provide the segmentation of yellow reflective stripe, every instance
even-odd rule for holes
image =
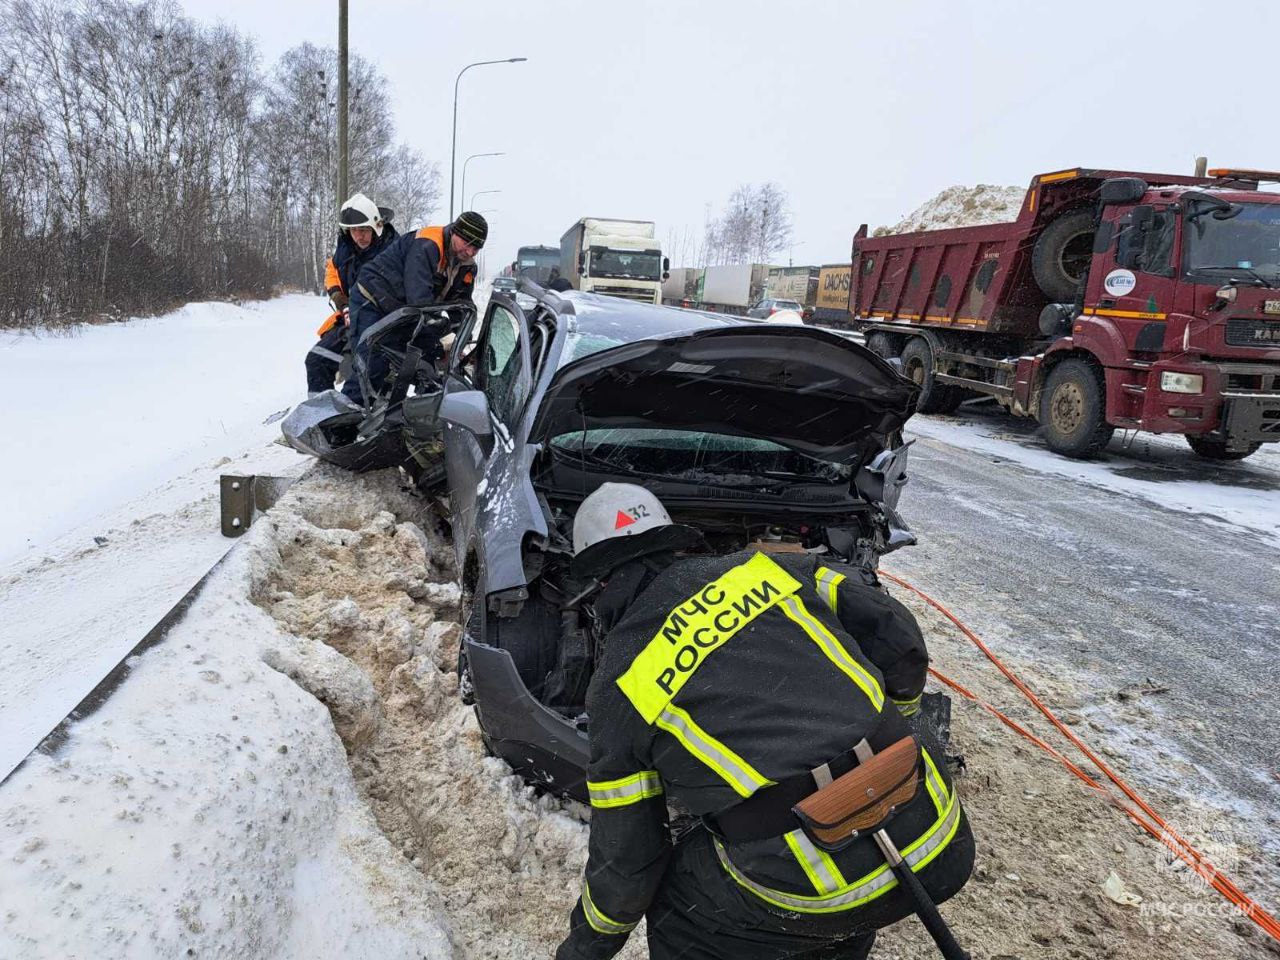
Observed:
[[[784,835],[785,840],[816,890],[820,894],[831,894],[845,886],[846,882],[838,867],[828,854],[816,846],[802,830],[798,829]]]
[[[757,553],[750,560],[731,569],[670,611],[663,625],[616,683],[647,722],[652,724],[709,654],[766,611],[801,588],[801,584],[765,554]]]
[[[662,795],[663,789],[660,777],[656,771],[642,771],[629,777],[606,781],[587,781],[590,803],[593,808],[605,809],[629,805],[654,796]]]
[[[832,662],[863,690],[877,712],[883,709],[884,695],[879,684],[849,653],[832,633],[808,611],[803,602],[798,596],[784,598],[781,604],[783,611],[806,632]]]
[[[597,908],[592,901],[588,885],[584,880],[582,899],[583,910],[589,924],[596,932],[604,934],[627,934],[637,926],[638,921],[630,923],[620,923],[611,919]]]
[[[848,578],[844,575],[825,567],[819,567],[816,571],[817,584],[822,588],[819,593],[833,612],[838,612],[838,585]]]
[[[748,797],[761,787],[773,785],[774,781],[767,779],[736,753],[698,726],[686,711],[669,704],[655,722],[657,726],[673,735],[690,753],[717,773],[742,797]]]
[[[951,798],[945,784],[932,758],[926,749],[922,747],[921,752],[924,760],[925,770],[925,781],[927,789],[939,814],[943,812]]]
[[[893,702],[897,707],[903,717],[911,717],[919,711],[921,704],[922,694],[912,698],[901,700],[892,697]]]
[[[732,863],[722,843],[715,839],[716,852],[723,867],[740,886],[769,903],[784,909],[808,913],[830,913],[853,909],[881,896],[897,885],[897,880],[886,863],[856,881],[826,895],[801,895],[773,889],[755,882]],[[919,872],[941,853],[955,836],[960,820],[960,805],[953,794],[945,811],[911,846],[901,851],[904,858],[914,872]]]

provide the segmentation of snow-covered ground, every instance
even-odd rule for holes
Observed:
[[[0,739],[0,778],[47,734],[232,545],[219,531],[218,476],[222,473],[297,474],[310,460],[272,443],[280,428],[270,420],[306,392],[302,361],[327,306],[321,297],[294,295],[254,304],[199,303],[165,316],[102,326],[83,326],[60,336],[8,335],[0,337],[0,377],[22,401],[10,421],[6,447],[9,459],[0,506]]]

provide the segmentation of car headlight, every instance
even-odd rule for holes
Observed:
[[[1199,394],[1203,392],[1203,375],[1172,372],[1162,372],[1160,384],[1162,391],[1167,392],[1189,394]]]

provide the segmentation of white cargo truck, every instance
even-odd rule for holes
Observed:
[[[662,303],[662,284],[669,270],[669,262],[662,255],[653,222],[596,218],[581,218],[562,235],[560,247],[560,273],[578,290],[620,297],[637,301],[658,304]]]

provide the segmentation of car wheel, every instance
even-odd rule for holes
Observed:
[[[1040,421],[1044,428],[1046,444],[1055,452],[1074,458],[1090,458],[1100,453],[1112,436],[1114,428],[1105,422],[1105,396],[1102,372],[1095,364],[1079,358],[1069,358],[1057,365],[1049,376],[1041,396]]]
[[[1245,450],[1229,451],[1224,441],[1195,436],[1186,436],[1186,441],[1196,456],[1213,461],[1226,462],[1243,460],[1259,450],[1263,444],[1259,443],[1250,444]]]

